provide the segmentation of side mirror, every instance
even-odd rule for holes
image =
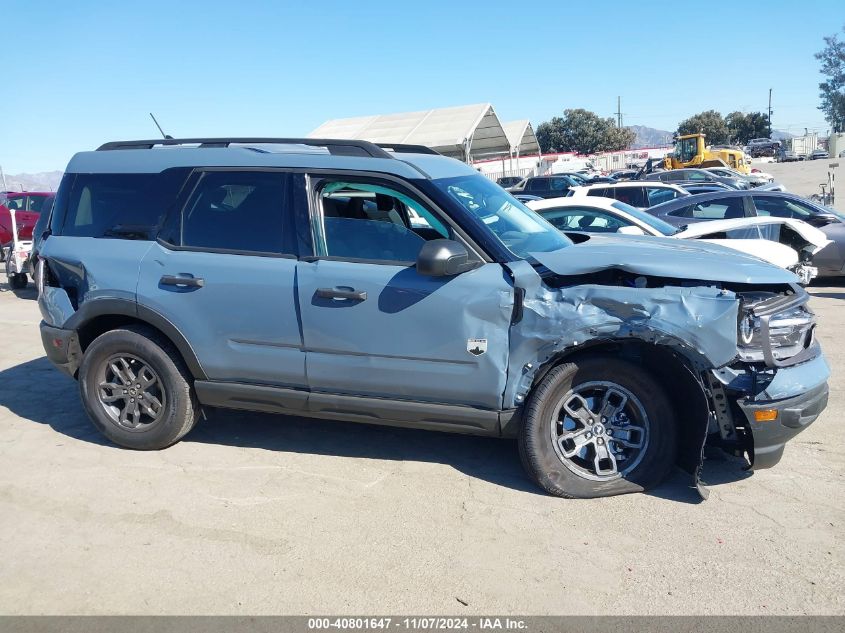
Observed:
[[[618,229],[616,233],[622,234],[643,236],[647,234],[640,227],[633,225],[628,226],[623,226]]]
[[[812,215],[814,222],[811,223],[820,226],[825,226],[829,224],[836,223],[840,221],[838,217],[834,215],[830,214],[820,213],[813,216]]]
[[[437,239],[426,242],[422,247],[417,257],[416,269],[419,274],[435,277],[453,276],[474,269],[478,263],[469,261],[469,254],[466,248],[457,241],[446,239]]]

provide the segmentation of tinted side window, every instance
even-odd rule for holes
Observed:
[[[647,188],[648,206],[654,206],[658,204],[672,200],[678,196],[678,192],[672,189],[664,188],[652,188]]]
[[[540,191],[548,189],[548,183],[547,179],[543,178],[530,179],[528,183],[527,190],[534,191]]]
[[[684,217],[691,217],[701,219],[732,219],[745,217],[742,197],[733,197],[729,198],[715,199],[696,204],[691,207],[691,215],[688,214]]]
[[[692,205],[688,205],[675,210],[671,211],[666,214],[667,215],[675,217],[692,217]]]
[[[152,239],[168,207],[174,200],[184,180],[187,170],[176,169],[156,174],[76,174],[61,233],[67,236],[129,239]]]
[[[36,213],[49,212],[50,207],[52,206],[53,196],[29,196],[29,210]]]
[[[711,177],[708,174],[696,171],[686,174],[686,179],[691,181],[702,182],[710,181]]]
[[[759,196],[753,196],[754,203],[757,210],[757,215],[762,216],[770,216],[784,218],[805,219],[809,218],[813,213],[793,201],[782,198]]]
[[[57,191],[52,211],[49,228],[51,233],[56,235],[60,235],[64,224],[65,215],[67,211],[68,204],[76,177],[75,174],[65,173]]]
[[[611,189],[604,187],[606,188],[596,188],[590,189],[587,193],[588,196],[603,197],[613,197],[613,193]]]
[[[619,201],[634,207],[644,207],[648,206],[647,202],[644,199],[643,192],[643,188],[639,186],[632,186],[630,187],[618,187],[612,190],[616,199]]]
[[[9,196],[4,204],[8,209],[12,209],[16,211],[24,211],[26,208],[26,196]]]
[[[278,254],[284,252],[283,243],[287,186],[287,174],[267,172],[205,172],[182,212],[181,235],[178,241],[181,246],[207,249]]]

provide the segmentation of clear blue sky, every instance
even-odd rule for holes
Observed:
[[[9,173],[63,169],[73,152],[92,148],[105,141],[158,136],[147,112],[154,111],[166,132],[175,136],[304,135],[326,119],[491,101],[502,120],[529,118],[536,124],[568,108],[583,107],[611,117],[621,94],[626,123],[672,130],[682,118],[704,109],[764,111],[772,87],[775,128],[797,133],[808,127],[824,133],[828,129],[817,107],[820,76],[813,54],[823,47],[822,37],[840,30],[845,17],[843,0],[770,0],[764,3],[628,1],[624,2],[518,2],[442,0],[372,2],[212,0],[85,1],[0,0],[3,40],[0,62],[6,85],[0,105],[0,164]]]

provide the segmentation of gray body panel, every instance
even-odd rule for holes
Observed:
[[[207,376],[212,380],[246,382],[306,388],[305,363],[294,293],[296,260],[287,258],[178,250],[170,250],[154,242],[141,263],[138,285],[138,303],[166,316],[181,331],[186,333]],[[195,288],[181,288],[160,284],[161,276],[189,274],[204,280],[204,286]]]
[[[298,282],[309,386],[312,390],[464,405],[492,409],[502,409],[508,354],[508,329],[513,307],[513,291],[500,264],[487,264],[459,276],[434,278],[419,275],[413,266],[359,263],[344,261],[319,260],[299,263]],[[317,297],[317,288],[345,287],[368,293],[365,301]],[[484,339],[487,345],[486,352],[475,356],[467,350],[469,339]]]

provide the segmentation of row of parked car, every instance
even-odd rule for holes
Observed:
[[[509,189],[516,197],[550,218],[553,224],[568,232],[608,233],[612,232],[633,233],[713,240],[735,249],[750,253],[796,273],[804,284],[817,276],[841,276],[845,267],[845,217],[829,208],[785,191],[769,175],[757,172],[747,176],[726,168],[661,170],[640,176],[638,180],[620,180],[613,175],[596,178],[576,173],[526,178]]]

